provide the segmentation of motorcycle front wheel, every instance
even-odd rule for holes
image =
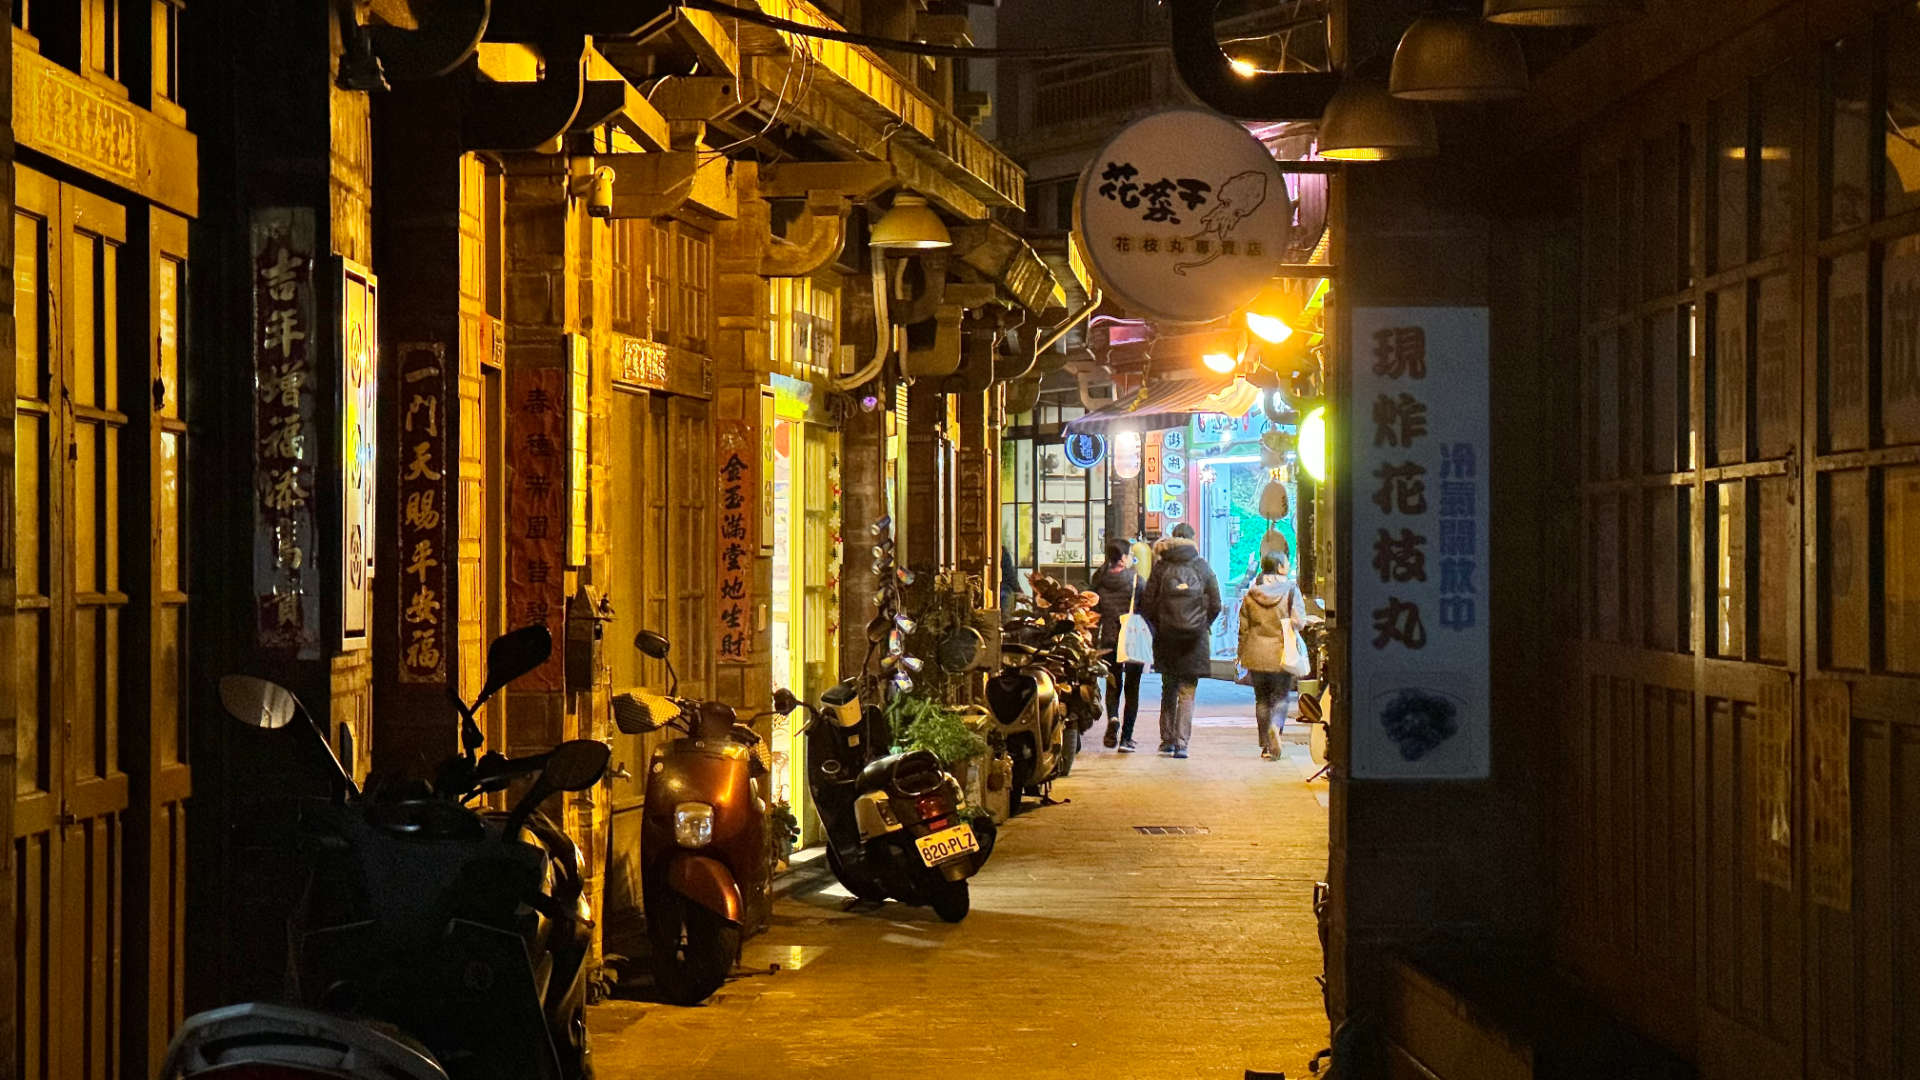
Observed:
[[[966,879],[955,882],[943,882],[935,888],[931,895],[930,904],[935,913],[944,921],[951,923],[958,923],[966,917],[970,910],[970,891]]]
[[[656,987],[665,1001],[685,1007],[701,1003],[721,987],[731,971],[741,947],[741,928],[709,909],[675,894],[655,902],[648,932],[653,945],[653,968]]]

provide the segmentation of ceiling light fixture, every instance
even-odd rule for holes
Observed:
[[[1418,17],[1404,34],[1393,56],[1389,88],[1392,95],[1405,100],[1454,103],[1508,100],[1525,95],[1529,82],[1526,60],[1517,38],[1506,28],[1462,14],[1441,14]]]
[[[1436,124],[1426,104],[1394,98],[1382,84],[1351,79],[1337,92],[1327,106],[1319,125],[1318,155],[1326,159],[1355,162],[1401,160],[1434,156],[1439,151]]]
[[[870,229],[869,246],[876,249],[908,251],[946,249],[952,246],[951,236],[945,224],[922,196],[903,192],[894,198],[891,208]]]

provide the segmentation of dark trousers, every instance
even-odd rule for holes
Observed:
[[[1123,742],[1131,741],[1139,708],[1139,688],[1145,664],[1138,662],[1119,664],[1116,651],[1110,649],[1104,654],[1109,670],[1106,689],[1106,714],[1109,722],[1119,721],[1123,724],[1119,739]],[[1124,696],[1124,714],[1120,711]]]
[[[1261,749],[1279,753],[1278,739],[1284,726],[1288,695],[1292,688],[1294,678],[1289,672],[1249,672],[1256,697],[1255,712]]]

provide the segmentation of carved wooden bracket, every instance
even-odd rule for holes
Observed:
[[[693,151],[669,151],[665,152],[598,155],[595,162],[615,169],[613,218],[651,218],[671,216],[689,208],[710,219],[731,220],[739,216],[739,195],[728,160]]]
[[[808,192],[805,210],[795,223],[804,239],[792,240],[769,235],[769,243],[761,258],[760,274],[769,277],[793,277],[810,275],[825,266],[838,256],[844,246],[851,204],[847,197],[831,191]]]

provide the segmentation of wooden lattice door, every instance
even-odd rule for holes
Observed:
[[[179,1018],[184,830],[180,815],[189,782],[179,723],[185,595],[178,504],[185,427],[180,412],[180,318],[186,251],[185,221],[158,210],[144,210],[132,236],[127,207],[23,168],[15,169],[15,674],[17,721],[14,845],[16,1043],[12,1049],[17,1076],[96,1080],[146,1072]]]

